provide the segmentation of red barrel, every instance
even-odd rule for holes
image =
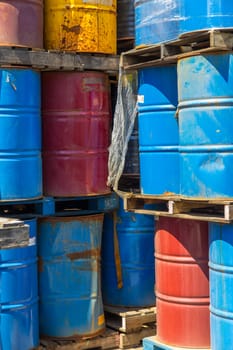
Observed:
[[[110,115],[109,82],[108,77],[105,73],[97,72],[46,72],[42,74],[42,101],[43,133],[43,160],[44,194],[54,196],[69,197],[73,196],[103,194],[110,191],[106,184],[108,173],[108,148],[110,140]]]
[[[155,239],[156,275],[157,317],[157,332],[158,340],[171,345],[180,347],[201,348],[210,347],[209,297],[208,253],[208,223],[197,221],[160,217],[158,223]]]
[[[4,0],[0,2],[0,45],[8,46],[24,46],[34,48],[43,48],[43,0],[12,0],[4,1]]]

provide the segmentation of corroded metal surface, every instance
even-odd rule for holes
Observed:
[[[100,281],[100,251],[102,230],[103,214],[96,215],[63,217],[50,217],[39,219],[39,260],[40,258],[39,270],[40,320],[40,330],[42,335],[48,337],[64,339],[81,338],[91,338],[104,331],[105,327]]]
[[[91,0],[86,1],[78,0],[73,1],[59,0],[45,0],[45,45],[46,49],[57,49],[67,51],[94,52],[116,54],[116,0],[99,0],[101,1]]]
[[[43,48],[43,0],[12,0],[8,1],[0,1],[0,45],[19,46],[25,46],[33,48]]]
[[[110,112],[109,87],[107,75],[99,72],[50,72],[43,73],[42,81],[43,129],[43,161],[44,183],[44,193],[48,195],[64,197],[108,193],[109,189],[106,184],[108,171],[107,166],[110,129]]]
[[[123,208],[123,201],[121,198],[119,208],[116,219],[112,213],[105,214],[103,230],[102,249],[102,289],[104,304],[116,307],[127,307],[132,308],[147,307],[155,304],[154,285],[155,281],[154,252],[154,247],[153,243],[155,226],[155,222],[153,216],[125,212]],[[120,267],[115,256],[115,251],[117,243],[119,246],[119,253]],[[115,271],[121,269],[122,279],[122,288],[119,288],[119,276]],[[117,242],[114,234],[114,227],[115,223],[117,232]]]

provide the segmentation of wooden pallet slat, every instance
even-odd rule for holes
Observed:
[[[173,196],[167,195],[161,196],[157,196],[127,193],[124,194],[120,193],[120,194],[124,201],[124,209],[127,211],[134,212],[140,214],[144,214],[158,216],[176,217],[177,218],[190,219],[223,223],[229,223],[233,221],[233,198],[225,199],[214,199],[188,198],[180,196]],[[147,204],[154,204],[156,208],[149,208],[144,206]]]
[[[137,69],[152,66],[154,66],[175,63],[178,59],[193,55],[209,53],[217,53],[223,51],[232,51],[233,45],[233,31],[222,29],[207,30],[194,32],[181,36],[177,39],[168,42],[136,48],[123,53],[122,66],[125,70],[130,69]]]
[[[154,326],[144,325],[140,331],[139,332],[131,333],[121,333],[120,336],[120,342],[119,347],[120,349],[124,349],[128,347],[138,346],[142,341],[145,337],[149,337],[155,335],[156,333],[156,328],[154,324]]]
[[[38,50],[32,49],[13,47],[0,47],[0,66],[4,66],[8,65],[23,66],[31,67],[46,71],[47,70],[79,70],[90,69],[94,70],[114,72],[118,71],[119,67],[119,56],[115,55],[96,54],[84,53],[71,52],[55,51]]]
[[[118,308],[107,306],[105,306],[106,323],[108,327],[110,327],[124,333],[128,333],[137,331],[141,329],[145,324],[152,323],[156,322],[156,307],[151,307],[134,310],[127,310],[123,308],[118,309]]]
[[[48,340],[42,339],[41,341],[41,345],[42,349],[49,350],[83,350],[101,348],[102,350],[113,349],[119,348],[119,343],[120,341],[118,332],[114,331],[110,329],[106,329],[105,333],[94,338],[88,339],[82,339],[75,341],[68,341]]]

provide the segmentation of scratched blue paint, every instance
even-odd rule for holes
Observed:
[[[143,45],[158,44],[156,43],[164,42],[178,38],[179,34],[180,10],[180,0],[135,0],[135,46]]]
[[[195,1],[185,0],[181,0],[181,14],[182,20],[180,23],[180,29],[181,33],[192,32],[198,30],[202,30],[214,28],[233,28],[233,2],[228,0],[201,0]]]
[[[233,120],[232,116],[233,110],[233,56],[230,54],[214,54],[216,55],[195,56],[180,60],[178,64],[179,123],[180,158],[181,188],[181,194],[190,197],[218,198],[219,197],[233,197],[233,184],[231,179],[233,178]]]
[[[233,319],[233,300],[232,296],[233,290],[233,224],[222,224],[210,223],[209,230],[209,256],[210,278],[210,308],[211,316],[210,320],[211,338],[211,350],[228,349],[232,349]]]
[[[25,220],[25,223],[29,225],[29,233],[30,241],[28,246],[17,248],[0,250],[0,338],[0,350],[29,350],[39,345],[39,331],[38,308],[38,294],[37,271],[36,220],[35,218]]]
[[[117,213],[117,222],[116,226],[118,238],[120,254],[123,286],[122,288],[118,288],[117,284],[115,258],[114,257],[114,225],[112,213],[105,214],[102,243],[102,291],[104,304],[116,306],[133,307],[143,307],[155,305],[155,296],[154,291],[155,279],[154,256],[154,240],[155,224],[153,216],[124,212],[122,199],[120,201],[120,207]]]
[[[0,200],[23,199],[34,198],[42,195],[42,179],[41,156],[41,129],[40,106],[40,73],[29,69],[21,69],[1,68],[0,71]]]
[[[158,195],[168,193],[179,194],[179,163],[178,140],[178,125],[176,116],[177,98],[177,74],[175,65],[148,68],[139,70],[138,91],[139,147],[141,192],[144,194],[153,194]]]
[[[105,326],[104,322],[103,309],[100,280],[100,253],[102,230],[103,214],[91,215],[74,217],[53,217],[43,218],[39,220],[39,226],[38,230],[39,234],[39,290],[40,304],[39,308],[40,322],[40,333],[45,336],[61,338],[92,337],[103,331]]]

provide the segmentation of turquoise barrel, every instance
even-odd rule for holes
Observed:
[[[232,296],[233,292],[233,224],[225,224],[209,223],[209,260],[210,282],[210,317],[211,339],[211,350],[228,349],[232,349],[233,320],[233,300]]]
[[[41,153],[41,128],[40,105],[40,73],[29,69],[22,69],[0,68],[0,170],[0,200],[4,200],[27,199],[36,198],[42,195],[42,176]]]
[[[22,247],[18,247],[7,249],[0,249],[0,302],[1,306],[0,311],[0,350],[29,350],[39,346],[39,330],[38,307],[38,293],[37,270],[37,246],[36,242],[37,226],[36,218],[28,218],[24,220],[25,224],[29,225],[29,242],[28,246]]]
[[[135,12],[135,46],[155,44],[172,40],[177,39],[179,35],[181,15],[180,14],[180,0],[134,0]]]
[[[191,32],[211,29],[215,28],[216,29],[233,28],[233,2],[228,0],[201,0],[195,1],[185,0],[180,0],[180,8],[182,20],[180,23],[180,31],[183,35]]]
[[[115,223],[113,213],[105,214],[103,230],[102,247],[102,284],[103,302],[107,305],[129,307],[145,307],[155,305],[155,296],[154,292],[155,278],[154,255],[154,236],[155,224],[153,216],[144,215],[125,212],[123,208],[123,201],[120,199],[120,207],[115,218]],[[122,288],[118,288],[118,283],[116,275],[117,268],[114,253],[115,245],[118,243],[120,255],[120,268],[122,272]],[[114,226],[116,223],[117,243],[114,239]]]
[[[64,339],[70,338],[91,338],[104,331],[105,325],[101,292],[100,277],[100,256],[103,214],[96,215],[61,217],[49,217],[39,219],[39,239],[38,243],[39,247],[39,291],[40,303],[39,307],[40,323],[40,332],[42,336]]]
[[[175,65],[164,66],[141,69],[138,74],[138,109],[139,131],[139,149],[141,192],[144,194],[160,195],[170,193],[179,194],[179,172],[178,125],[176,116],[177,100],[177,74]]]
[[[233,120],[232,116],[233,110],[233,55],[228,53],[222,54],[214,54],[200,55],[182,59],[178,63],[179,127],[180,153],[180,172],[181,194],[187,197],[214,198],[220,198],[233,197],[233,185],[232,181],[233,173]]]

